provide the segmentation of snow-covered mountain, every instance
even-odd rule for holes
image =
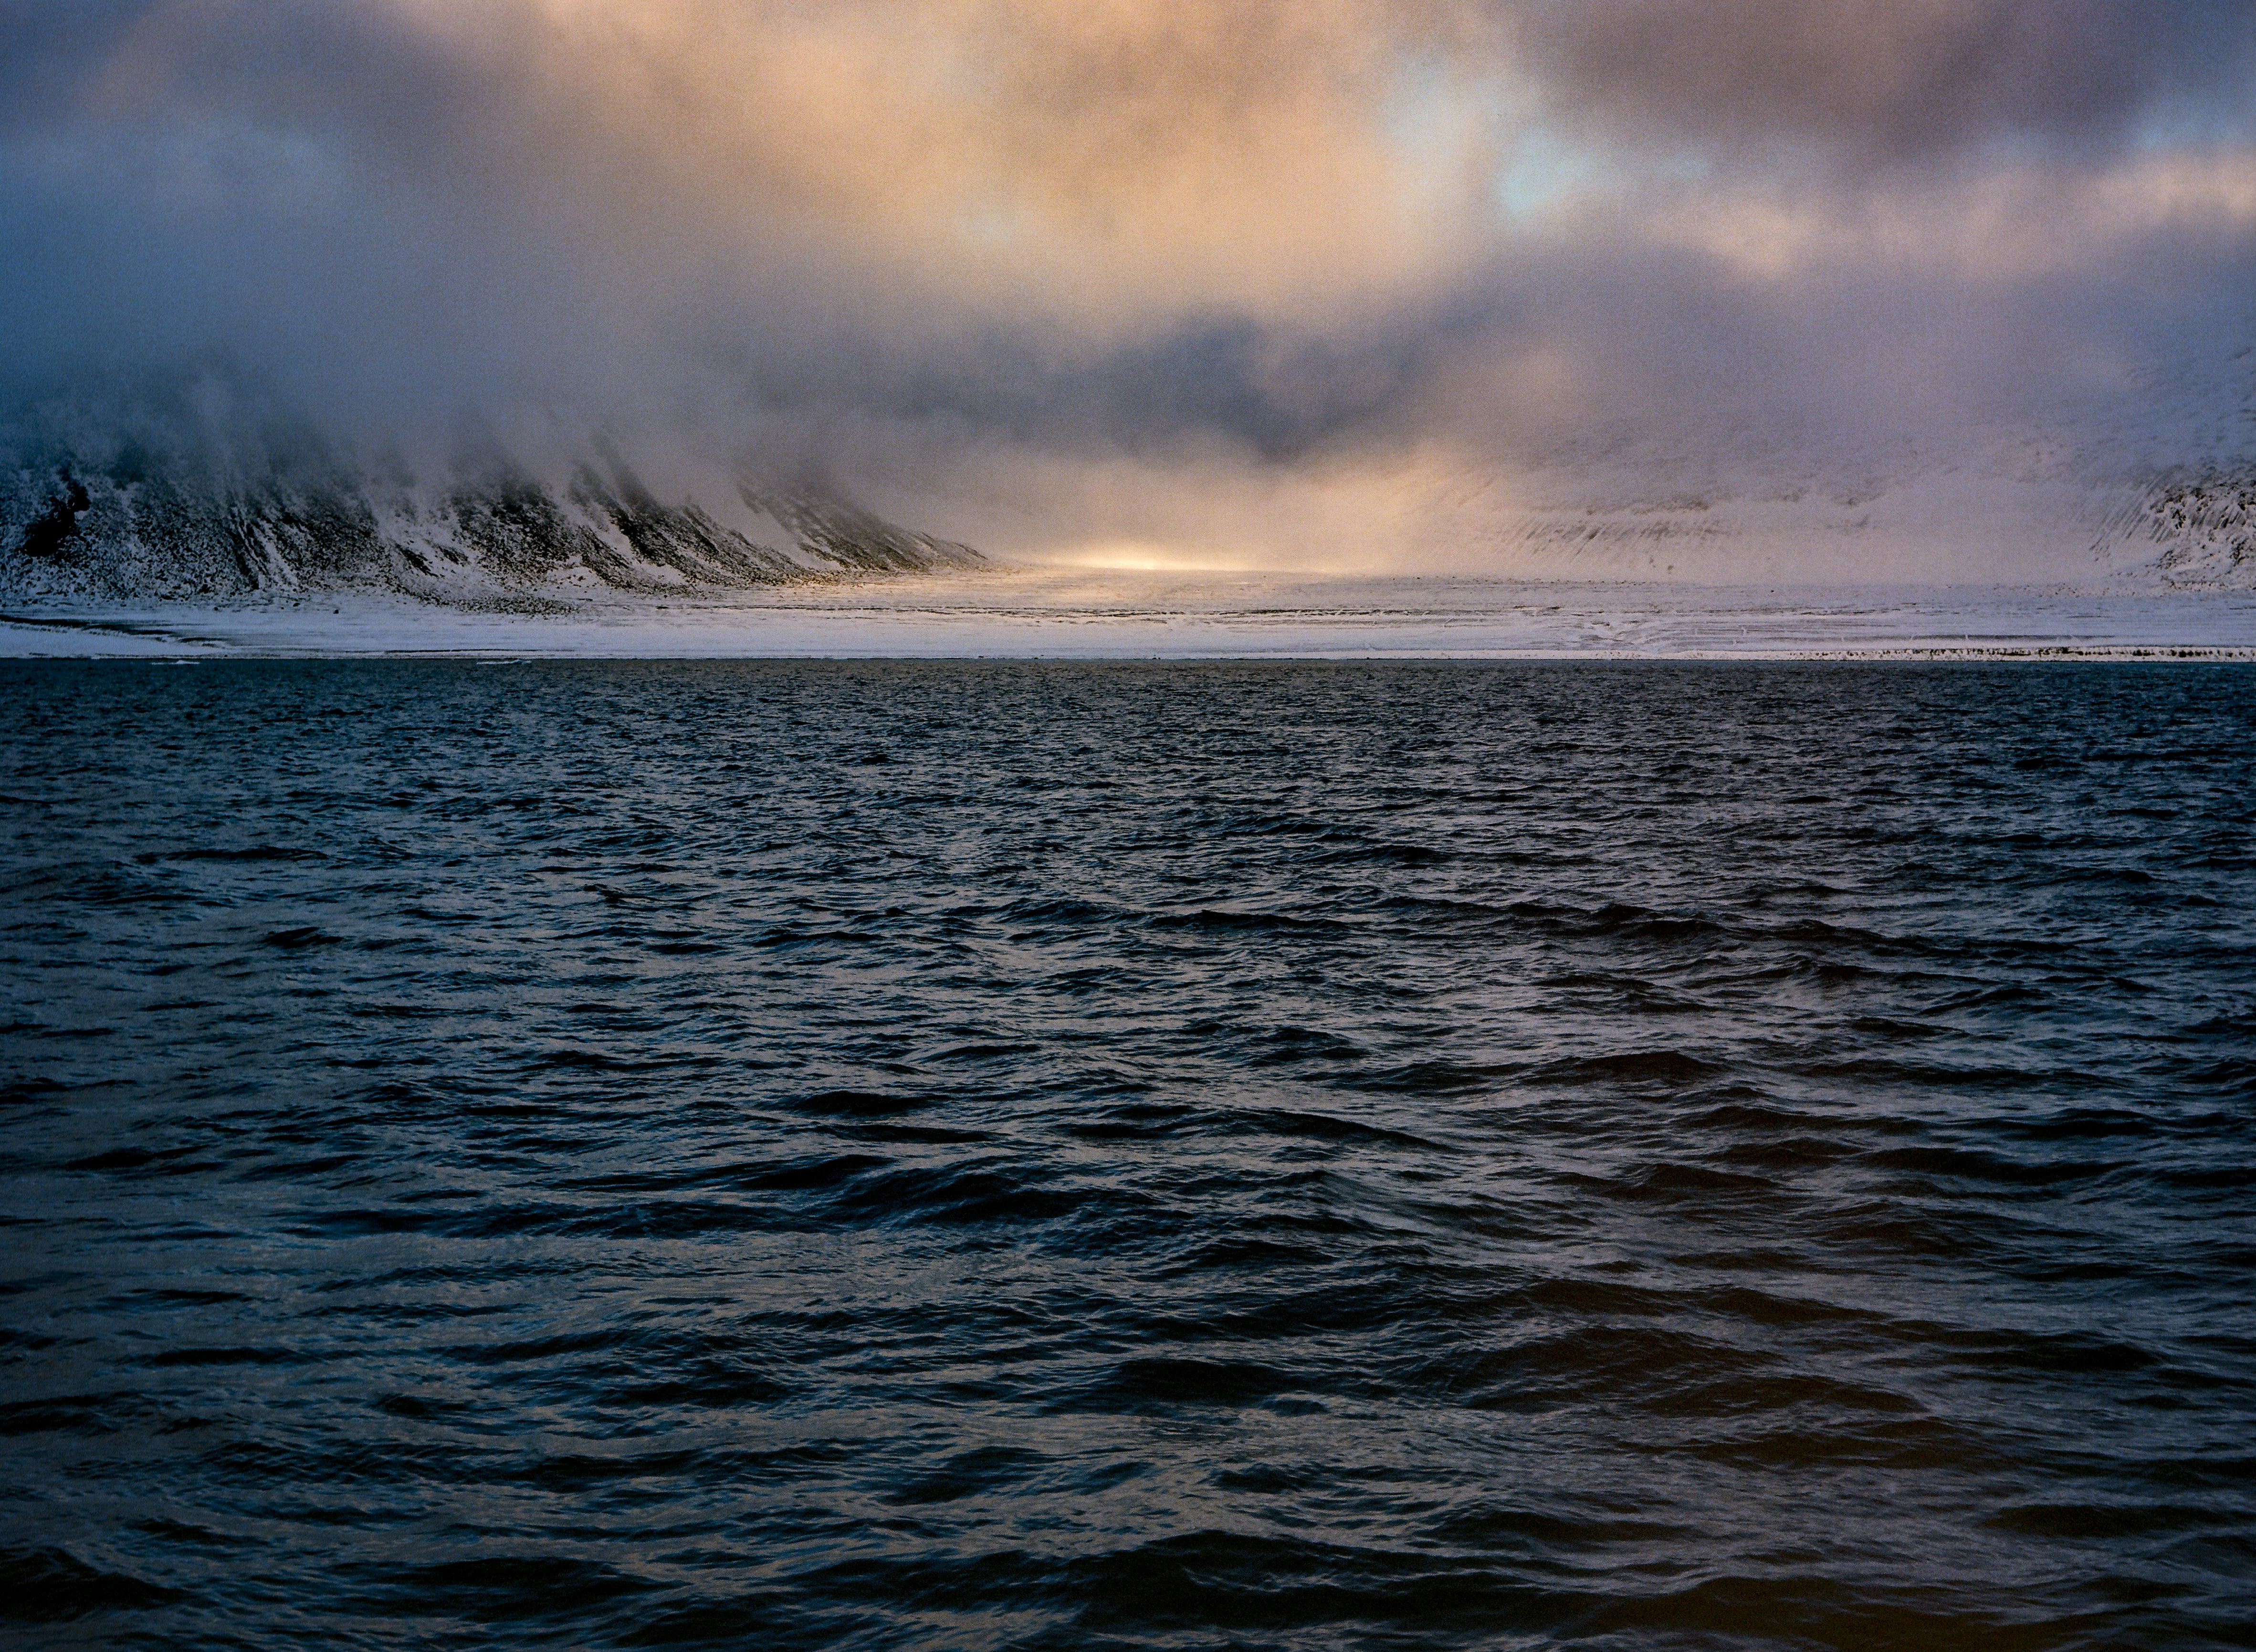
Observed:
[[[13,599],[215,598],[316,590],[384,589],[468,608],[535,608],[596,592],[695,594],[867,573],[903,573],[981,565],[977,551],[886,522],[821,483],[779,482],[746,468],[704,467],[694,493],[680,486],[661,493],[605,442],[591,439],[582,454],[538,472],[485,442],[441,466],[415,468],[394,454],[352,455],[290,425],[219,440],[172,420],[134,416],[109,424],[84,419],[25,422],[0,442],[0,594]]]
[[[2043,415],[1940,420],[1925,431],[1856,441],[1781,433],[1771,421],[1663,436],[1632,428],[1577,436],[1505,465],[1455,469],[1417,503],[1433,555],[1519,577],[1699,581],[2053,583],[2187,589],[2256,589],[2256,348],[2161,364]]]
[[[1527,578],[1743,582],[2079,583],[2177,588],[2256,589],[2256,464],[2197,461],[2127,475],[2084,475],[2062,467],[2021,468],[1975,458],[1916,461],[1853,473],[1720,463],[1583,464],[1465,479],[1435,489],[1427,516],[1434,542],[1473,566]]]
[[[637,464],[597,436],[511,442],[474,431],[437,459],[319,439],[307,421],[243,413],[240,403],[181,393],[168,399],[78,404],[0,424],[0,600],[213,599],[344,588],[386,589],[468,608],[540,608],[607,592],[687,594],[854,576],[983,566],[977,551],[883,520],[822,483],[787,482],[747,461],[687,463],[659,442]],[[1780,432],[1774,419],[1696,432],[1580,431],[1548,451],[1412,469],[1385,484],[1385,510],[1414,566],[1486,577],[1745,584],[1985,584],[2148,589],[2256,589],[2256,348],[2159,365],[2034,418],[1960,418],[1860,442]],[[1386,564],[1393,551],[1364,545],[1343,524],[1343,545],[1306,547],[1313,563],[1354,570]],[[1006,533],[1038,559],[1043,540],[1085,538],[1087,524],[1049,519]],[[1304,511],[1316,538],[1329,524]]]

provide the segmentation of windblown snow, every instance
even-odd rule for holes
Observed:
[[[224,441],[182,435],[164,421],[122,419],[116,426],[19,428],[0,464],[0,594],[12,599],[205,599],[325,591],[387,591],[467,609],[539,609],[594,594],[709,594],[851,575],[976,567],[985,559],[970,547],[888,523],[822,483],[776,482],[747,466],[736,475],[709,467],[700,491],[661,493],[606,443],[539,473],[490,445],[421,473],[396,456],[350,457],[296,426]]]

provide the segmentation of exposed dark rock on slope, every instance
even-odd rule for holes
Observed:
[[[2140,537],[2161,547],[2154,566],[2166,580],[2181,584],[2208,583],[2243,588],[2256,585],[2256,463],[2236,467],[2204,467],[2164,478],[2149,486],[2129,537]]]
[[[0,460],[0,593],[14,597],[205,598],[314,590],[387,588],[437,601],[471,606],[531,607],[600,590],[692,594],[868,573],[911,573],[982,564],[972,548],[894,525],[823,489],[730,479],[709,489],[712,498],[661,497],[608,448],[546,481],[497,456],[455,466],[435,483],[396,463],[356,463],[311,440],[253,445],[250,460],[183,444],[166,453],[136,440],[60,440],[18,438]]]

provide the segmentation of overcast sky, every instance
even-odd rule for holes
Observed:
[[[537,418],[938,479],[955,474],[1096,516],[1172,478],[1189,513],[1282,482],[1322,489],[1420,458],[1471,474],[1634,442],[1774,441],[1824,453],[2068,408],[2133,405],[2159,364],[2256,342],[2256,4],[2230,0],[0,0],[0,371],[13,398],[154,372],[236,374],[351,433],[431,432],[474,412],[513,427]]]

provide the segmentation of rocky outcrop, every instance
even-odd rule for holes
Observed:
[[[2143,502],[2142,520],[2146,538],[2161,547],[2154,563],[2159,573],[2172,584],[2211,584],[2236,587],[2256,586],[2256,463],[2233,468],[2208,467],[2161,478],[2151,485]]]

